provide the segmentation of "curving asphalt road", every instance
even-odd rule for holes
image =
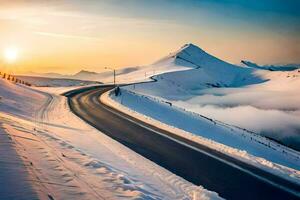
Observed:
[[[210,190],[215,191],[222,197],[229,199],[241,199],[245,200],[250,199],[273,199],[287,200],[290,199],[300,199],[300,185],[293,183],[257,168],[201,145],[175,135],[171,133],[145,123],[141,121],[111,108],[103,104],[99,100],[99,96],[105,92],[113,88],[113,86],[103,86],[77,90],[65,94],[69,100],[69,106],[74,113],[93,126],[102,132],[147,158],[177,175],[197,185],[201,185]]]

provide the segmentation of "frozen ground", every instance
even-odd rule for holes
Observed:
[[[12,189],[16,184],[16,190],[0,190],[1,197],[13,194],[15,199],[25,198],[30,199],[37,197],[41,199],[160,199],[219,199],[218,195],[204,189],[200,186],[196,186],[169,172],[137,154],[88,125],[72,113],[69,109],[65,98],[57,93],[68,90],[68,88],[39,88],[41,91],[0,80],[0,91],[1,99],[0,106],[1,136],[11,138],[7,148],[0,148],[1,154],[13,156],[11,157],[2,156],[0,166],[2,172],[6,170],[4,162],[14,164],[13,174],[10,178]],[[24,178],[24,186],[19,193],[15,193],[19,184],[14,182],[20,180],[20,184]],[[20,158],[15,158],[16,152]],[[10,140],[6,138],[3,142]],[[3,173],[0,174],[3,178]]]
[[[283,72],[273,72],[231,65],[212,56],[195,46],[190,44],[168,57],[164,58],[163,62],[167,62],[169,67],[180,63],[181,68],[185,64],[186,70],[171,72],[153,76],[154,82],[138,84],[122,87],[122,95],[117,97],[111,96],[113,104],[117,103],[119,108],[132,114],[136,114],[146,120],[162,123],[165,128],[174,128],[183,130],[186,136],[201,142],[206,141],[208,145],[219,150],[292,180],[299,182],[300,172],[300,156],[299,152],[284,146],[274,141],[261,136],[266,136],[277,140],[296,149],[299,145],[300,124],[299,105],[300,93],[296,90],[300,85],[299,71]]]

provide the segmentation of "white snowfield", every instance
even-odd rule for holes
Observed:
[[[235,66],[210,55],[201,49],[189,43],[173,54],[165,58],[154,65],[162,65],[167,63],[172,69],[186,67],[185,70],[165,73],[151,77],[154,81],[146,83],[125,86],[121,88],[121,95],[117,97],[113,95],[101,97],[103,101],[118,109],[129,114],[188,138],[261,168],[295,182],[300,183],[300,153],[263,136],[275,139],[292,147],[299,148],[300,140],[300,108],[299,104],[300,94],[298,90],[300,85],[300,71],[296,70],[289,72],[274,72],[246,67]]]
[[[0,149],[1,153],[0,164],[0,183],[7,184],[6,187],[1,186],[0,193],[0,199],[220,199],[216,193],[205,190],[203,187],[194,185],[173,174],[130,150],[84,122],[70,111],[65,97],[58,94],[71,88],[39,88],[40,91],[19,85],[0,79],[0,135],[1,139]]]

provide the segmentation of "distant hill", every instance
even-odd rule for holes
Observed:
[[[63,78],[54,78],[35,76],[17,76],[18,78],[27,82],[35,86],[40,87],[62,87],[77,86],[81,86],[93,84],[99,84],[102,82],[91,81],[79,80]]]

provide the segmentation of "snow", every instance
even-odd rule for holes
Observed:
[[[1,87],[0,92],[0,111],[20,116],[27,117],[33,117],[35,112],[37,111],[37,107],[42,105],[40,104],[45,101],[46,97],[43,95],[35,92],[22,85],[16,85],[10,82],[0,79],[1,82],[0,87]],[[24,101],[26,104],[26,106],[24,106]],[[14,88],[13,90],[11,89]]]
[[[24,198],[35,199],[35,194],[40,199],[147,199],[220,199],[216,193],[208,191],[200,186],[196,186],[173,174],[139,155],[87,124],[70,111],[65,97],[59,95],[60,92],[70,89],[65,87],[55,88],[48,87],[30,88],[14,84],[4,80],[0,80],[0,93],[2,97],[0,105],[0,119],[1,123],[0,132],[12,138],[11,145],[19,157],[11,153],[13,150],[0,148],[2,154],[12,155],[12,157],[1,157],[1,161],[8,162],[18,159],[27,164],[20,171],[16,168],[12,168],[15,177],[20,179],[28,177],[21,192],[15,194],[17,199]],[[0,190],[1,197],[11,194],[15,189],[8,191]],[[0,163],[0,168],[5,169],[4,165]],[[16,105],[19,109],[13,109]]]
[[[19,158],[15,149],[15,145],[13,141],[12,142],[12,137],[5,133],[2,126],[3,122],[1,120],[0,125],[0,150],[1,154],[0,161],[0,186],[1,184],[0,191],[1,199],[21,199],[19,200],[26,199],[37,199],[37,195],[30,184],[28,184],[29,179],[28,172],[25,166],[31,164],[27,162],[24,162]]]
[[[107,98],[106,102],[115,107],[138,117],[166,128],[175,128],[175,132],[197,141],[242,160],[293,181],[299,182],[300,158],[299,152],[278,143],[263,136],[269,137],[295,148],[299,147],[300,120],[299,116],[300,110],[298,101],[300,97],[297,89],[300,85],[299,71],[283,72],[273,72],[232,65],[213,56],[192,44],[187,44],[179,50],[162,59],[159,63],[166,64],[165,68],[172,65],[172,69],[185,67],[184,70],[169,72],[153,76],[154,81],[121,87],[122,95],[117,97],[112,96]]]

